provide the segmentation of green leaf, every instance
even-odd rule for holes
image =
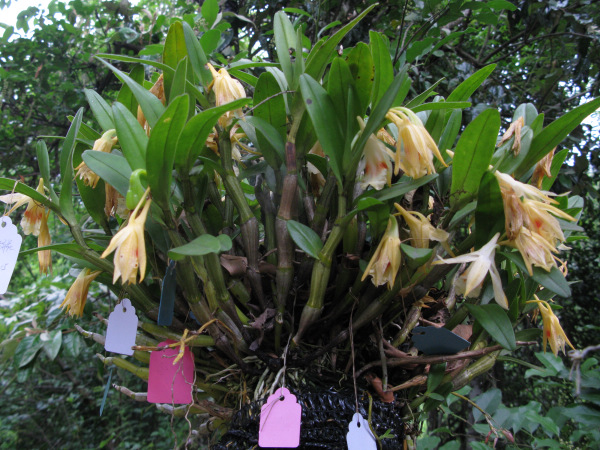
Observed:
[[[90,186],[86,186],[83,180],[77,177],[75,181],[86,211],[95,222],[108,230],[108,224],[104,209],[105,209],[106,198],[105,193],[105,185],[103,180],[99,180],[95,188]],[[81,162],[81,152],[79,152],[78,158]]]
[[[406,104],[406,107],[411,109],[416,107],[420,105],[425,102],[428,98],[436,94],[433,90],[446,78],[442,78],[437,81],[425,91],[416,97]]]
[[[447,98],[447,102],[462,101],[466,101],[475,91],[488,77],[492,73],[496,66],[496,64],[491,64],[484,67],[472,75],[458,86],[454,90]]]
[[[183,95],[186,91],[186,80],[188,75],[187,72],[188,62],[187,57],[180,60],[177,66],[173,79],[169,97],[169,103],[178,96]],[[193,108],[192,111],[193,114]]]
[[[430,367],[429,374],[427,378],[427,389],[425,395],[430,394],[431,397],[434,398],[431,394],[435,391],[442,381],[445,374],[446,367],[447,363],[442,363],[438,364],[434,364]],[[442,398],[441,401],[445,401],[445,398]]]
[[[138,103],[133,94],[131,90],[127,84],[123,84],[121,88],[117,97],[117,102],[122,104],[135,116],[137,116]],[[144,66],[140,64],[136,64],[130,72],[129,75],[131,79],[140,84],[143,83],[145,74]],[[115,125],[118,125],[118,119],[115,118]],[[159,53],[162,53],[162,45],[161,50]],[[114,108],[113,110],[113,118],[114,116]]]
[[[326,178],[328,171],[328,163],[326,158],[320,156],[315,154],[307,153],[305,156],[306,161],[314,165],[321,173]]]
[[[359,42],[350,52],[347,57],[346,61],[353,79],[360,107],[359,116],[363,117],[365,114],[370,101],[374,78],[374,67],[373,58],[368,45],[363,42]]]
[[[200,39],[200,43],[203,49],[205,54],[210,54],[216,50],[219,44],[221,37],[221,32],[217,29],[213,29],[206,32],[202,35]]]
[[[478,116],[467,126],[457,144],[452,164],[452,177],[450,203],[452,208],[456,210],[470,201],[477,192],[482,176],[487,170],[493,154],[500,126],[500,116],[498,111],[494,109],[488,109]]]
[[[171,185],[172,171],[179,138],[186,123],[189,104],[189,96],[185,94],[174,99],[152,129],[148,142],[146,157],[146,166],[148,183],[153,197],[160,206],[167,209],[171,192]]]
[[[179,21],[174,21],[169,28],[165,43],[163,54],[163,63],[172,68],[172,69],[176,69],[179,63],[187,54],[186,42],[184,36],[183,23]],[[168,72],[164,72],[164,88],[166,97],[169,102],[171,101],[171,91],[174,78],[174,74]]]
[[[123,156],[113,153],[107,153],[89,150],[82,153],[82,159],[90,169],[106,182],[114,187],[124,198],[127,194],[129,184],[129,178],[132,171],[127,161]]]
[[[451,112],[443,132],[442,133],[438,146],[438,148],[442,156],[446,157],[445,149],[446,150],[453,147],[456,139],[460,131],[462,120],[462,110],[455,110]]]
[[[394,77],[391,57],[388,48],[384,39],[380,33],[371,30],[369,31],[370,45],[374,67],[374,77],[371,96],[371,104],[375,105],[381,98],[392,82]]]
[[[201,13],[203,18],[205,19],[207,28],[211,28],[215,22],[219,11],[219,5],[218,0],[205,0],[201,7]]]
[[[232,245],[231,237],[225,235],[213,236],[209,234],[203,234],[185,245],[169,250],[168,255],[172,260],[180,260],[188,256],[202,256],[211,253],[219,253],[231,249]]]
[[[187,53],[194,71],[201,81],[204,86],[207,86],[212,80],[212,76],[210,70],[205,67],[208,61],[201,45],[192,28],[185,21],[183,24],[184,37],[187,49]]]
[[[318,82],[306,74],[300,75],[300,87],[306,107],[319,141],[326,156],[328,156],[331,167],[334,174],[340,183],[342,183],[342,159],[344,148],[344,141],[341,128],[331,98]]]
[[[113,113],[116,123],[116,128],[118,140],[122,151],[130,166],[133,170],[140,169],[145,169],[146,165],[146,150],[148,142],[148,136],[135,117],[126,107],[118,102],[113,104]]]
[[[83,108],[80,108],[74,118],[63,143],[60,155],[60,163],[62,182],[59,201],[61,212],[64,218],[70,223],[76,222],[72,199],[72,191],[74,175],[73,166],[73,154],[75,149],[76,141],[83,114]]]
[[[471,102],[453,102],[440,101],[436,102],[424,103],[411,109],[415,113],[428,110],[453,109],[463,109],[467,108],[471,106]]]
[[[318,235],[309,227],[299,222],[292,220],[287,220],[287,229],[297,246],[309,255],[318,260],[319,253],[323,247],[323,244]]]
[[[25,366],[33,360],[43,345],[43,342],[40,340],[39,335],[31,335],[23,338],[19,344],[15,352],[14,358],[14,362],[17,368],[21,368]]]
[[[43,343],[43,349],[50,360],[54,360],[58,354],[60,350],[62,343],[62,330],[55,330],[50,332],[49,333],[49,339]]]
[[[63,348],[65,352],[67,357],[74,359],[78,356],[81,350],[81,337],[76,333],[69,333],[64,336],[63,341]]]
[[[493,339],[505,348],[512,351],[516,350],[516,342],[513,328],[510,320],[505,310],[498,305],[494,304],[480,305],[474,305],[466,303],[464,304],[476,320],[490,335]]]
[[[404,254],[410,261],[411,267],[419,267],[425,264],[431,257],[434,249],[424,248],[416,248],[406,244],[401,244],[401,249]]]
[[[350,114],[352,109],[349,100],[348,91],[353,88],[354,80],[347,64],[343,58],[335,57],[330,68],[328,79],[327,90],[335,108],[339,122],[343,124],[347,122],[349,114],[351,119],[356,125],[356,120],[355,115]]]
[[[550,272],[548,272],[542,268],[534,266],[532,271],[533,273],[532,278],[537,282],[546,288],[560,296],[565,298],[571,296],[571,290],[567,281],[560,270],[553,266]],[[528,273],[527,268],[521,255],[519,252],[498,252],[502,255],[517,265],[517,266],[522,272],[526,274]]]
[[[373,193],[368,194],[382,201],[393,199],[400,199],[403,195],[424,185],[427,184],[439,176],[438,174],[430,174],[415,180],[406,176],[402,177],[397,183],[389,187]]]
[[[278,170],[285,159],[285,144],[284,140],[276,128],[266,121],[258,117],[249,116],[243,121],[238,122],[249,138],[254,135],[257,142],[254,142],[262,154],[265,159],[274,170]],[[254,128],[254,134],[248,128]]]
[[[588,116],[596,111],[600,106],[600,97],[599,97],[574,109],[553,122],[546,127],[538,134],[533,139],[529,151],[524,159],[519,166],[515,173],[517,179],[521,177],[549,152],[556,147]]]
[[[34,189],[20,182],[16,182],[12,179],[0,177],[0,188],[11,192],[13,191],[17,193],[23,194],[31,198],[37,202],[54,210],[54,211],[58,211],[58,206],[49,199],[43,195],[39,193]]]
[[[333,53],[346,34],[355,26],[374,8],[379,5],[376,2],[368,7],[352,21],[337,32],[321,45],[316,44],[311,51],[306,61],[306,69],[305,73],[311,76],[315,79],[321,79],[330,60]]]
[[[273,23],[274,37],[278,59],[286,79],[291,89],[295,89],[296,87],[294,83],[294,68],[291,60],[290,49],[295,49],[296,45],[296,35],[294,28],[287,15],[283,11],[279,11],[274,15]],[[298,49],[299,54],[302,49]]]
[[[131,78],[126,74],[102,59],[98,58],[99,60],[115,73],[118,78],[128,85],[140,106],[150,127],[154,127],[159,118],[164,111],[164,107],[159,99]]]
[[[287,132],[286,125],[286,119],[284,94],[281,94],[281,89],[273,74],[269,72],[263,72],[258,79],[255,89],[253,100],[254,110],[253,115],[262,119],[268,122],[276,129],[284,140]]]
[[[189,172],[193,166],[194,162],[205,146],[206,141],[208,136],[212,131],[219,118],[228,111],[240,108],[248,103],[250,99],[244,98],[218,107],[207,109],[196,115],[188,121],[180,135],[175,158],[175,165],[177,169],[183,173],[185,171]]]
[[[503,202],[499,184],[493,173],[489,172],[485,172],[480,185],[478,194],[477,205],[475,212],[475,247],[480,248],[486,244],[498,232],[503,233],[505,229],[505,218],[503,206]]]
[[[94,116],[104,131],[107,131],[115,128],[110,105],[98,94],[94,91],[89,89],[84,89],[84,92]]]
[[[49,158],[48,151],[45,143],[43,140],[39,140],[36,144],[36,154],[41,175],[44,180],[44,186],[48,188],[50,193],[50,196],[53,202],[58,203],[58,198],[51,185],[51,180]]]

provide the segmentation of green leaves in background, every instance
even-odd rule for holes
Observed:
[[[485,172],[481,181],[479,188],[475,213],[475,248],[480,248],[486,244],[498,232],[503,233],[505,229],[505,220],[502,197],[499,184],[493,173],[489,172]]]
[[[115,128],[112,112],[109,104],[98,94],[94,91],[89,89],[84,89],[84,92],[94,116],[100,125],[104,132]]]
[[[106,153],[98,151],[88,150],[82,153],[82,159],[90,169],[106,182],[114,187],[124,198],[127,194],[129,184],[129,178],[132,171],[124,157],[115,153]]]
[[[488,109],[478,116],[467,126],[457,144],[452,164],[452,179],[450,199],[451,207],[456,210],[470,201],[477,192],[482,176],[487,170],[493,154],[500,126],[500,116],[497,110]]]
[[[464,305],[483,328],[484,330],[488,332],[493,339],[505,348],[512,351],[516,350],[516,342],[512,324],[506,312],[503,308],[496,304],[476,305],[465,303]]]
[[[292,220],[288,220],[286,224],[287,225],[287,229],[296,245],[306,253],[316,259],[318,259],[318,255],[322,248],[323,244],[318,235],[309,227],[299,222]]]
[[[162,62],[173,69],[177,69],[180,61],[187,56],[188,52],[187,50],[183,27],[183,23],[179,21],[174,21],[170,27],[165,41]],[[163,72],[165,94],[169,104],[171,100],[171,91],[173,87],[173,82],[175,78],[174,74]],[[181,85],[185,86],[185,82]]]
[[[148,137],[145,131],[141,126],[134,115],[122,104],[115,102],[112,108],[116,126],[118,141],[124,156],[132,169],[145,169],[146,165],[146,150],[148,143]]]
[[[171,249],[168,253],[169,258],[176,260],[180,260],[188,256],[202,256],[211,253],[220,253],[230,250],[232,246],[232,242],[229,236],[222,234],[218,236],[214,236],[207,234],[205,234],[198,237],[185,245]]]

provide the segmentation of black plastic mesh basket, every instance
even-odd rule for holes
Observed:
[[[346,438],[349,424],[355,411],[355,404],[353,392],[324,391],[317,393],[302,393],[289,389],[297,398],[302,407],[300,443],[299,449],[347,449]],[[230,427],[219,443],[213,446],[211,450],[245,450],[257,447],[258,443],[258,433],[261,407],[266,399],[245,406],[234,414]],[[381,436],[389,430],[388,436],[393,436],[381,440],[383,450],[402,449],[404,434],[399,405],[392,403],[385,403],[374,400],[372,406],[371,423],[377,435]],[[359,399],[359,411],[366,420],[368,417],[368,397]]]

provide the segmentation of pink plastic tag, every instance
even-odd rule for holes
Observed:
[[[147,400],[151,403],[186,404],[192,403],[192,391],[194,380],[194,360],[191,351],[186,346],[183,358],[174,365],[172,365],[179,352],[179,347],[151,352],[149,368],[148,391]],[[175,343],[173,340],[168,340],[157,344],[160,347]]]
[[[294,448],[299,446],[300,442],[301,407],[296,398],[287,388],[281,388],[269,397],[261,409],[259,436],[259,446],[265,448]]]
[[[369,423],[362,417],[360,413],[355,413],[349,425],[349,431],[347,434],[347,440],[348,450],[377,450],[377,445],[376,440],[369,426]]]
[[[121,303],[117,304],[109,316],[105,344],[105,350],[126,355],[133,355],[134,351],[131,347],[135,345],[136,333],[137,332],[138,318],[135,313],[135,309],[131,304],[130,299],[123,299]]]
[[[4,294],[6,292],[15,267],[17,258],[23,238],[17,233],[17,227],[13,225],[9,217],[4,216],[0,218],[0,294]]]

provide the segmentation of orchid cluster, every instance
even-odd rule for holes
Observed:
[[[40,180],[37,190],[2,178],[0,186],[16,191],[0,198],[14,207],[28,204],[21,223],[24,233],[38,236],[41,272],[50,266],[49,248],[64,253],[82,269],[61,305],[72,316],[84,316],[97,306],[86,302],[91,282],[105,283],[119,298],[126,297],[149,320],[138,333],[145,350],[165,336],[178,340],[181,348],[207,331],[206,343],[192,347],[198,363],[196,389],[206,394],[193,410],[210,415],[217,411],[225,426],[234,408],[261,397],[285,375],[305,389],[317,377],[320,383],[349,387],[351,365],[382,368],[378,376],[357,379],[363,389],[403,398],[407,422],[439,404],[441,397],[467,383],[495,364],[499,352],[465,356],[461,365],[448,369],[437,395],[419,388],[405,389],[410,373],[385,362],[399,352],[409,358],[416,353],[410,333],[419,324],[472,330],[471,349],[482,349],[499,343],[512,351],[520,345],[514,333],[537,305],[542,317],[543,343],[549,342],[554,353],[570,344],[550,306],[553,296],[569,296],[565,263],[559,259],[580,212],[575,201],[548,192],[561,164],[552,164],[552,157],[564,160],[567,150],[553,150],[573,129],[553,123],[542,129],[528,104],[515,110],[516,119],[500,139],[500,114],[494,108],[483,111],[474,120],[463,124],[461,110],[470,107],[469,97],[495,69],[485,66],[448,95],[428,102],[434,92],[410,92],[407,69],[392,79],[379,78],[381,59],[390,58],[381,35],[372,31],[372,43],[334,51],[350,25],[309,50],[308,57],[299,50],[307,42],[282,11],[274,35],[279,62],[235,60],[227,67],[223,59],[204,54],[196,30],[185,21],[172,23],[162,63],[148,88],[103,59],[102,62],[125,83],[120,97],[129,103],[109,102],[93,91],[86,92],[97,126],[84,125],[81,111],[76,114],[62,148],[60,181]],[[74,240],[68,246],[52,246],[46,220],[51,211],[68,226]],[[168,332],[150,323],[156,320],[160,304],[169,298],[174,317]],[[582,120],[600,104],[597,100],[568,113],[573,124]],[[40,174],[50,173],[44,144],[37,145]],[[423,376],[425,365],[417,359],[404,367],[415,367]],[[147,356],[134,353],[137,364],[147,365]],[[296,50],[290,48],[291,36],[304,44]],[[131,361],[119,365],[137,374]],[[506,290],[508,283],[529,288]],[[352,335],[353,352],[344,345]],[[87,211],[85,222],[76,211]],[[375,5],[352,22],[352,27]]]

